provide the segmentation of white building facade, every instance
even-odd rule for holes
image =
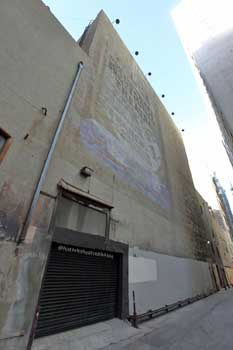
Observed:
[[[233,166],[233,116],[232,112],[233,102],[232,98],[233,86],[233,62],[232,58],[233,48],[233,24],[231,16],[233,8],[233,1],[225,0],[221,1],[217,0],[214,1],[208,0],[203,1],[199,0],[183,0],[173,11],[172,15],[179,35],[188,56],[197,68],[211,103],[222,134],[224,145],[231,163]]]

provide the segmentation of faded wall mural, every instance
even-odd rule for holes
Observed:
[[[167,187],[160,177],[155,173],[155,169],[160,165],[155,163],[153,168],[147,164],[144,158],[141,158],[141,155],[136,153],[131,147],[117,138],[95,120],[93,119],[86,119],[81,122],[80,129],[80,136],[82,142],[90,153],[95,156],[103,162],[105,166],[109,167],[122,181],[140,191],[146,196],[156,203],[160,204],[161,207],[165,209],[169,208],[170,204],[170,198]]]
[[[163,161],[160,148],[160,134],[156,115],[159,113],[154,93],[138,71],[136,66],[133,67],[129,62],[121,62],[120,58],[108,52],[105,55],[105,62],[101,82],[98,86],[98,97],[96,105],[96,113],[97,117],[83,120],[80,127],[81,139],[88,151],[97,157],[117,175],[122,181],[138,190],[165,209],[169,208],[170,204],[170,197],[167,186]]]

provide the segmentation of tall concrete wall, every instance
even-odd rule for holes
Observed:
[[[0,49],[1,53],[0,64],[0,118],[1,128],[5,129],[13,137],[13,142],[0,168],[0,199],[1,222],[0,267],[1,282],[0,349],[25,349],[31,328],[39,293],[43,271],[48,253],[51,237],[47,234],[55,200],[50,196],[41,194],[40,200],[25,242],[19,246],[14,243],[14,239],[21,230],[39,174],[48,150],[49,145],[71,84],[79,61],[84,61],[87,65],[90,59],[51,14],[48,8],[40,1],[2,1],[0,15]],[[75,116],[75,124],[79,117],[76,111],[77,102],[73,101],[71,115]],[[88,72],[84,70],[80,83],[82,85],[91,71],[91,66]],[[47,116],[42,115],[41,107],[46,107],[48,111]],[[81,97],[83,89],[79,89]]]
[[[189,242],[193,240],[193,225],[198,232],[202,230],[195,216],[199,215],[196,196],[181,136],[161,103],[130,54],[103,13],[99,16],[94,25],[98,24],[87,56],[51,15],[46,7],[37,1],[28,4],[25,0],[25,12],[17,11],[17,3],[12,7],[3,1],[1,41],[4,58],[1,65],[1,81],[5,84],[1,91],[5,97],[2,102],[1,115],[2,126],[13,136],[14,141],[8,154],[1,166],[2,195],[4,199],[1,203],[1,211],[7,213],[6,236],[13,236],[19,231],[51,138],[75,71],[77,62],[82,59],[85,64],[85,69],[62,134],[55,152],[43,190],[47,194],[56,196],[58,183],[61,178],[74,185],[114,204],[113,217],[122,217],[122,221],[127,220],[124,226],[133,224],[135,228],[128,230],[126,236],[117,229],[112,234],[116,239],[125,237],[128,242],[132,239],[138,245],[143,236],[143,244],[148,246],[147,231],[151,236],[159,238],[154,245],[154,249],[177,255],[198,256],[200,252]],[[137,229],[141,225],[136,221],[139,216],[133,214],[136,209],[154,217],[144,224],[144,235]],[[84,180],[79,176],[79,170],[84,164],[94,168],[94,175],[89,182]],[[146,229],[145,224],[159,227],[160,220],[165,234],[159,237],[159,231],[152,233],[151,228]],[[132,209],[132,215],[126,210],[117,208],[123,204]],[[43,105],[49,110],[46,117],[40,112]],[[174,246],[174,235],[181,242],[181,246]],[[102,144],[96,145],[97,137],[102,137]],[[30,33],[34,33],[38,40],[32,41]],[[128,237],[130,231],[134,232],[133,237]],[[34,15],[34,21],[27,20]],[[16,166],[14,159],[20,159]],[[11,50],[9,61],[9,46]],[[28,138],[23,140],[28,132]]]
[[[40,0],[9,1],[2,0],[0,15],[0,126],[12,136],[13,142],[0,166],[1,258],[1,305],[0,326],[3,349],[25,349],[37,303],[44,268],[52,236],[50,225],[57,197],[57,185],[62,178],[73,187],[109,203],[114,207],[111,213],[110,239],[129,244],[130,248],[138,247],[144,252],[164,254],[163,260],[169,255],[177,258],[182,266],[180,272],[195,259],[204,260],[211,258],[206,245],[207,236],[204,219],[200,217],[200,208],[197,195],[194,188],[181,136],[162,104],[103,12],[99,14],[82,41],[82,47],[74,41]],[[79,61],[83,61],[85,67],[51,162],[34,216],[24,242],[17,246],[13,240],[21,231],[34,189],[50,143]],[[93,176],[86,180],[78,174],[84,165],[93,169]],[[187,273],[184,277],[184,283],[191,283]],[[42,106],[48,110],[46,117],[41,111]],[[205,285],[204,280],[198,283],[199,287]]]
[[[114,205],[112,213],[118,223],[111,234],[114,239],[119,239],[133,245],[137,245],[164,253],[190,257],[208,254],[202,247],[198,247],[192,242],[205,239],[205,232],[202,222],[199,217],[199,208],[181,136],[161,102],[152,89],[144,75],[141,71],[103,13],[97,18],[98,24],[92,43],[87,50],[93,61],[96,75],[95,91],[89,103],[95,107],[89,116],[81,121],[81,142],[88,157],[89,164],[96,169],[95,176],[97,181],[104,180],[113,191],[107,191],[106,187],[101,195],[106,195],[106,200],[111,200]],[[93,159],[98,159],[103,168],[96,167]],[[91,182],[90,188],[94,191],[98,191]],[[102,144],[97,143],[101,136]],[[162,228],[163,236],[159,234]],[[146,220],[141,219],[146,216]]]

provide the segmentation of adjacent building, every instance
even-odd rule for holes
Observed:
[[[204,220],[206,232],[210,232],[210,240],[207,241],[207,245],[208,245],[211,252],[214,263],[211,267],[210,271],[211,271],[214,282],[217,289],[226,288],[233,285],[233,280],[232,268],[233,264],[233,244],[230,233],[229,228],[226,223],[224,217],[223,211],[221,210],[212,209],[199,193],[197,193],[198,198],[201,211],[201,215],[203,220]]]
[[[220,210],[211,210],[212,238],[211,246],[215,255],[215,268],[219,272],[215,275],[222,280],[218,280],[218,284],[225,283],[225,285],[232,286],[233,284],[232,264],[233,262],[233,244],[229,230],[228,226],[227,226],[223,215]]]
[[[29,350],[34,338],[55,334],[85,325],[116,317],[126,318],[133,314],[133,290],[135,295],[137,313],[141,314],[168,304],[216,289],[217,270],[214,272],[215,259],[209,243],[212,239],[210,226],[193,183],[181,135],[165,108],[102,10],[87,29],[79,42],[75,41],[51,13],[48,7],[38,0],[13,1],[3,0],[0,6],[0,187],[0,331],[0,343],[3,349]]]
[[[209,98],[223,137],[225,149],[233,166],[233,117],[232,113],[233,105],[232,99],[233,83],[233,64],[232,60],[233,44],[233,27],[231,15],[233,8],[232,2],[228,0],[218,0],[214,1],[208,0],[203,1],[199,0],[182,0],[177,6],[173,12],[173,16],[178,32],[188,55],[195,65],[203,83],[207,94]]]
[[[212,179],[213,181],[218,199],[219,205],[221,209],[227,226],[232,240],[233,240],[233,216],[228,199],[225,191],[221,185],[215,174]]]

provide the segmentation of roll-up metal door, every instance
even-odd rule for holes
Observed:
[[[39,304],[39,315],[35,337],[38,337],[61,332],[85,325],[117,317],[118,272],[118,259],[117,255],[110,252],[81,248],[53,243],[51,249],[46,271],[43,282],[42,287]]]

